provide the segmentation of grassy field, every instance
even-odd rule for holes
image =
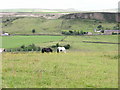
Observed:
[[[102,53],[100,52],[96,53],[92,53],[86,52],[88,53],[80,52],[73,52],[75,53],[70,52],[65,54],[61,53],[61,54],[54,53],[48,54],[34,53],[36,52],[32,53],[20,53],[16,54],[10,53],[3,53],[2,71],[3,71],[2,77],[3,83],[2,82],[4,88],[51,88],[117,88],[118,86],[118,60],[116,57],[117,52]]]
[[[102,25],[104,28],[104,29],[108,28],[113,29],[113,27],[117,24],[113,22],[114,23],[110,23],[103,21],[99,21],[87,19],[48,19],[38,18],[30,17],[32,18],[26,17],[22,18],[20,18],[10,21],[10,20],[5,22],[2,24],[3,26],[2,30],[6,32],[9,32],[11,34],[30,34],[32,33],[32,29],[34,29],[37,31],[34,33],[39,34],[61,34],[61,31],[64,30],[81,30],[87,32],[94,32],[94,28],[97,28],[98,25]],[[4,19],[2,20],[8,20],[6,19],[2,18]],[[14,18],[15,17],[11,18],[14,19]],[[102,23],[99,23],[100,22]]]
[[[2,63],[2,78],[3,82],[2,87],[17,88],[117,88],[118,86],[118,45],[116,44],[103,44],[97,43],[99,44],[91,43],[85,43],[81,41],[100,41],[113,42],[118,43],[118,36],[116,35],[108,35],[104,36],[67,36],[64,41],[58,41],[65,36],[34,36],[34,39],[33,36],[19,36],[3,37],[3,47],[10,48],[17,46],[25,44],[33,43],[38,46],[43,46],[47,47],[55,44],[59,42],[59,44],[65,44],[67,43],[71,45],[71,48],[66,52],[68,53],[59,53],[59,54],[55,52],[47,54],[43,54],[40,52],[32,52],[24,53],[26,52],[12,53],[4,53],[2,54],[3,58]],[[15,43],[18,41],[21,40],[19,44]],[[49,42],[52,40],[54,42]],[[42,41],[43,39],[44,37],[44,41]],[[12,40],[12,45],[11,43]]]
[[[96,51],[94,52],[99,51],[97,52],[102,51],[117,51],[118,47],[118,45],[116,44],[103,44],[87,43],[82,42],[85,41],[96,41],[107,42],[111,42],[118,43],[118,36],[116,35],[104,35],[102,36],[67,36],[65,40],[61,41],[59,41],[65,37],[66,36],[14,36],[2,37],[2,47],[5,48],[15,48],[19,47],[23,45],[26,45],[33,44],[33,43],[38,46],[43,47],[48,47],[56,44],[57,43],[62,44],[60,45],[70,44],[71,46],[70,52],[71,51]]]
[[[5,48],[15,48],[19,47],[23,45],[38,44],[44,43],[55,42],[56,42],[62,39],[64,37],[62,36],[10,36],[6,37],[2,37],[2,47]]]

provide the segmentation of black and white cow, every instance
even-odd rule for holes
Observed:
[[[43,48],[42,51],[42,53],[46,52],[47,53],[52,52],[54,51],[50,48]]]
[[[66,53],[66,51],[65,47],[58,47],[57,49],[57,53],[62,52]]]

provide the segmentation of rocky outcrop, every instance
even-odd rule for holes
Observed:
[[[112,22],[112,21],[116,22],[120,22],[120,14],[116,13],[112,13],[102,12],[92,12],[88,13],[74,13],[65,15],[60,18],[71,19],[79,19],[77,18],[84,19],[93,19],[107,21]]]

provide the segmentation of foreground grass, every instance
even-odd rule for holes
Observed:
[[[31,53],[3,53],[3,57],[2,68],[3,72],[2,76],[3,84],[3,88],[9,87],[10,88],[57,88],[117,88],[118,86],[118,64],[117,52],[85,52],[87,53],[81,52],[69,52],[65,54],[63,53],[56,54],[58,53],[55,53],[45,54],[33,52]]]

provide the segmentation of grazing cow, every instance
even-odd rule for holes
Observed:
[[[62,52],[66,53],[66,51],[65,47],[58,47],[57,49],[57,53]]]
[[[42,51],[42,53],[47,52],[47,53],[52,52],[54,51],[50,48],[43,48]]]

